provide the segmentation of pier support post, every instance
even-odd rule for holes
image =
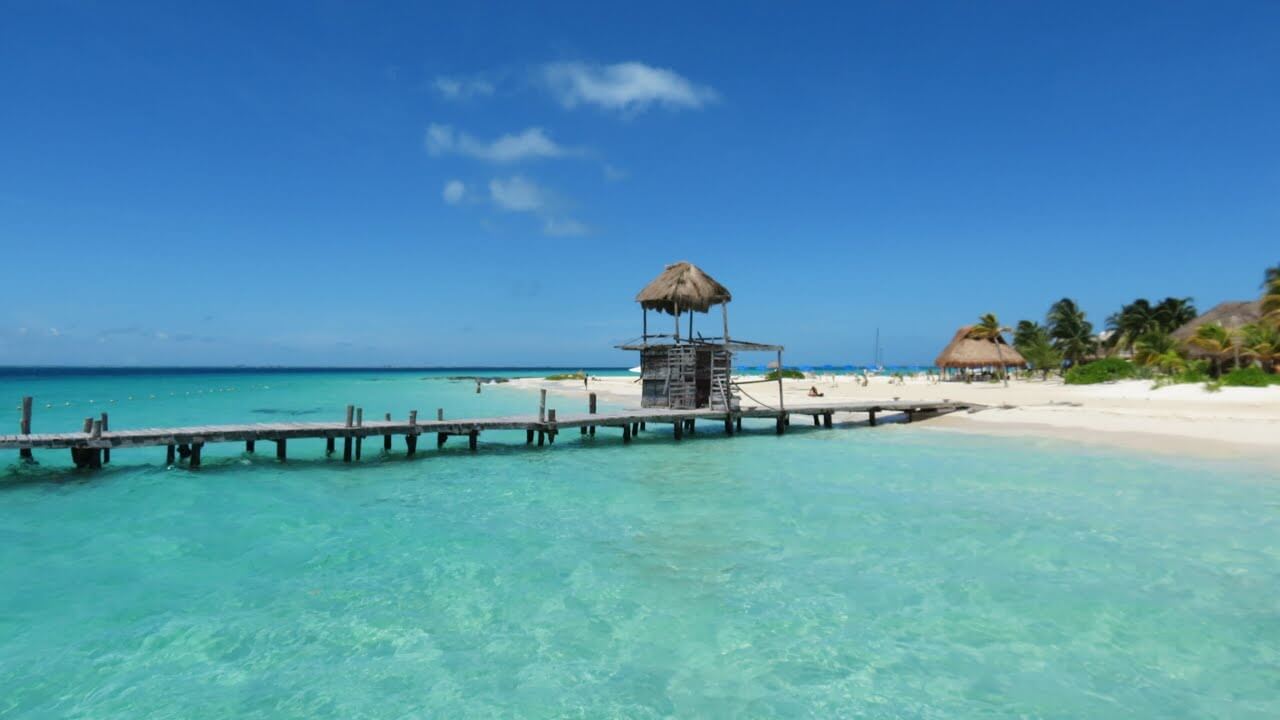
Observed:
[[[279,461],[285,462],[287,458],[287,442],[285,438],[276,439],[276,456]]]
[[[548,431],[548,439],[550,444],[554,444],[558,430],[556,427],[556,409],[550,409],[547,411]]]
[[[31,432],[31,424],[33,397],[27,396],[22,398],[22,405],[20,425],[20,433],[28,436]],[[33,454],[31,448],[24,448],[19,451],[20,459],[27,462],[34,462]]]
[[[472,430],[469,434],[469,450],[473,452],[477,450],[478,446],[478,431]]]
[[[622,439],[624,444],[630,443],[632,438],[632,434],[631,429],[632,425],[629,423],[622,425],[623,432]]]
[[[735,418],[735,429],[739,434],[742,430],[742,419],[741,414]]]
[[[734,421],[732,415],[726,415],[724,423],[725,432],[726,436],[732,436],[734,433]]]
[[[443,448],[446,443],[448,436],[445,432],[438,432],[437,435],[437,449]]]
[[[335,451],[335,438],[331,437],[326,437],[326,456],[331,456]]]
[[[166,454],[166,466],[174,465],[176,461],[176,456],[175,458],[176,450],[175,445],[171,444],[167,445]]]
[[[588,410],[588,414],[592,415],[597,414],[597,394],[593,392],[589,394]],[[593,438],[595,434],[595,425],[590,426],[584,426],[583,430],[583,434],[588,434]]]
[[[355,460],[359,461],[362,456],[363,434],[357,434],[355,441]],[[363,426],[363,408],[357,408],[355,425],[358,429]]]
[[[255,453],[255,440],[245,440],[245,452],[251,454]]]
[[[353,447],[353,437],[348,431],[344,436],[343,455],[343,461],[348,463],[352,461]],[[353,405],[347,405],[346,410],[345,427],[349,429],[353,427],[354,423],[354,411],[355,409]]]
[[[189,458],[191,454],[191,450],[188,444],[179,444],[177,447],[177,451],[178,455],[181,459],[185,459]]]
[[[545,439],[545,431],[540,427],[537,433],[537,445],[540,447],[544,445]]]
[[[534,435],[534,430],[530,428],[526,430],[526,444],[532,444]]]
[[[189,460],[189,467],[194,469],[199,467],[201,463],[201,452],[203,447],[203,443],[193,443],[191,446],[191,452]]]
[[[785,430],[787,423],[785,413],[781,413],[777,418],[776,425],[776,434],[781,435],[785,434]]]
[[[823,424],[824,428],[829,429],[833,428],[833,413],[829,412],[823,414]]]
[[[869,426],[875,427],[877,423],[877,412],[874,408],[869,411]]]
[[[101,415],[101,432],[109,432],[108,419],[108,413],[104,412]],[[102,464],[107,464],[110,462],[111,452],[110,448],[102,448]]]
[[[682,439],[683,435],[683,421],[677,421],[673,424],[674,432],[674,439],[678,441]]]
[[[392,448],[392,437],[390,433],[385,433],[383,436],[383,447],[384,451],[390,451]],[[390,413],[386,413],[384,420],[389,423],[392,419]]]
[[[914,418],[914,410],[906,410],[905,413],[907,418],[906,422],[909,423],[913,422]]]
[[[820,427],[820,417],[818,414],[814,414],[812,417],[814,427]]]
[[[409,416],[409,422],[410,428],[408,433],[405,438],[406,442],[407,456],[410,457],[415,456],[417,444],[417,410],[411,410]]]
[[[647,428],[646,427],[646,422],[642,420],[639,424],[639,429],[644,432]]]

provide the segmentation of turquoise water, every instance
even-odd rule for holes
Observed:
[[[1280,484],[1245,465],[1159,462],[1054,444],[950,436],[911,426],[774,435],[763,426],[731,441],[708,427],[678,445],[656,427],[627,447],[609,430],[588,444],[567,433],[554,447],[527,449],[517,436],[483,438],[479,454],[451,446],[410,461],[373,452],[358,466],[323,460],[321,442],[291,444],[288,464],[222,447],[198,473],[162,467],[163,450],[123,451],[100,473],[70,472],[52,452],[34,469],[0,458],[0,717],[851,717],[1272,718],[1280,716]],[[116,399],[112,425],[338,415],[348,401],[372,412],[457,408],[455,415],[527,410],[537,399],[517,390],[421,378],[427,373],[232,375],[223,378],[0,378],[0,398],[37,394],[36,430],[76,423],[90,400]]]

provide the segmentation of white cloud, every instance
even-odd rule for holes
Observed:
[[[464,100],[476,97],[485,97],[493,95],[495,89],[492,83],[480,78],[466,78],[442,76],[436,76],[433,84],[436,90],[445,98],[451,100]]]
[[[455,131],[450,125],[432,124],[428,127],[425,142],[428,152],[433,155],[457,154],[496,163],[513,163],[530,159],[562,157],[572,152],[552,140],[541,128],[531,127],[517,134],[505,134],[490,142],[484,142],[464,132]]]
[[[61,334],[59,330],[55,327],[51,327],[48,331],[48,335],[52,337],[59,337]]]
[[[442,194],[444,201],[450,205],[457,205],[461,203],[465,197],[466,193],[466,187],[460,180],[451,180],[445,183]]]
[[[542,71],[544,80],[562,104],[569,109],[585,103],[613,110],[640,111],[653,104],[659,104],[673,109],[684,108],[699,108],[719,97],[711,87],[697,85],[671,70],[653,67],[637,62],[627,62],[608,65],[591,64],[579,62],[560,62],[546,65]]]
[[[584,224],[571,218],[556,219],[554,218],[549,218],[544,221],[543,231],[547,236],[562,237],[568,237],[583,236],[589,234],[590,228]]]
[[[547,200],[545,192],[532,182],[520,176],[513,176],[507,179],[494,179],[490,181],[489,186],[490,194],[493,201],[499,208],[511,212],[534,212],[542,209],[545,205]]]

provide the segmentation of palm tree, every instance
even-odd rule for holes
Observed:
[[[1007,372],[1003,360],[1002,346],[1005,342],[1002,334],[1011,330],[1009,328],[1001,326],[995,314],[988,313],[980,316],[978,324],[972,327],[968,334],[969,338],[990,340],[995,343],[1002,379],[1005,387],[1008,386]]]
[[[1280,359],[1280,327],[1261,322],[1245,325],[1240,330],[1240,343],[1241,349],[1246,356],[1257,360],[1265,371],[1269,373],[1275,371],[1275,362]]]
[[[1047,318],[1047,323],[1051,337],[1056,348],[1062,353],[1069,364],[1073,366],[1080,363],[1095,350],[1096,342],[1093,336],[1093,327],[1073,299],[1063,298],[1051,306]]]
[[[1050,338],[1047,329],[1038,323],[1028,320],[1020,320],[1013,332],[1013,344],[1021,353],[1023,347],[1032,345],[1039,341],[1049,342]]]
[[[1231,332],[1220,323],[1204,323],[1197,327],[1193,336],[1188,340],[1189,344],[1202,350],[1210,355],[1212,363],[1213,373],[1215,377],[1221,373],[1221,359],[1237,349]]]
[[[1176,348],[1170,348],[1161,354],[1152,356],[1149,360],[1149,364],[1159,368],[1162,371],[1171,376],[1185,371],[1188,367],[1186,359],[1178,352]]]
[[[1134,361],[1142,365],[1149,366],[1158,365],[1160,358],[1170,351],[1176,352],[1176,340],[1168,333],[1157,329],[1144,334],[1134,343]]]
[[[1042,379],[1047,379],[1049,372],[1054,369],[1060,369],[1062,364],[1063,356],[1053,345],[1046,336],[1042,338],[1035,338],[1016,347],[1033,368],[1042,373]]]
[[[1264,291],[1261,301],[1261,310],[1265,321],[1280,328],[1280,264],[1266,269],[1264,273],[1264,281],[1263,285]]]
[[[1153,310],[1153,316],[1158,329],[1171,333],[1195,319],[1198,314],[1191,297],[1179,298],[1167,297],[1155,306]]]
[[[1138,337],[1154,329],[1157,325],[1155,310],[1147,299],[1141,298],[1123,306],[1121,310],[1107,318],[1107,326],[1111,333],[1106,342],[1107,347],[1133,351],[1133,345]]]

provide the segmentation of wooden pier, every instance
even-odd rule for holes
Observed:
[[[337,439],[343,442],[343,461],[360,460],[366,438],[381,438],[383,451],[392,450],[392,437],[403,436],[407,456],[416,455],[419,436],[435,434],[438,448],[444,446],[450,437],[467,437],[469,448],[477,451],[479,435],[489,431],[526,431],[526,444],[554,443],[559,432],[578,428],[582,435],[594,436],[598,427],[620,430],[624,444],[651,425],[671,425],[675,441],[694,431],[699,420],[721,425],[726,436],[742,430],[742,419],[772,419],[779,435],[786,432],[794,416],[809,416],[816,427],[832,428],[835,413],[865,414],[873,427],[882,413],[903,413],[909,422],[915,417],[975,408],[974,404],[953,402],[877,402],[813,404],[779,410],[765,407],[749,407],[730,411],[706,409],[638,409],[596,414],[595,394],[590,395],[587,413],[558,415],[555,409],[546,409],[546,392],[542,391],[538,414],[466,419],[445,419],[443,410],[437,410],[435,420],[419,420],[417,411],[411,411],[405,420],[393,420],[388,413],[380,420],[366,420],[362,409],[348,405],[344,421],[221,425],[108,430],[108,415],[86,419],[81,432],[31,433],[30,400],[24,397],[20,434],[0,435],[0,450],[18,450],[22,459],[32,461],[34,450],[69,450],[76,467],[96,468],[109,461],[112,449],[154,447],[166,447],[166,462],[171,465],[184,458],[190,468],[200,467],[202,446],[212,443],[244,443],[246,452],[254,452],[258,441],[275,442],[276,458],[286,461],[288,440],[325,439],[327,454],[333,454]]]

